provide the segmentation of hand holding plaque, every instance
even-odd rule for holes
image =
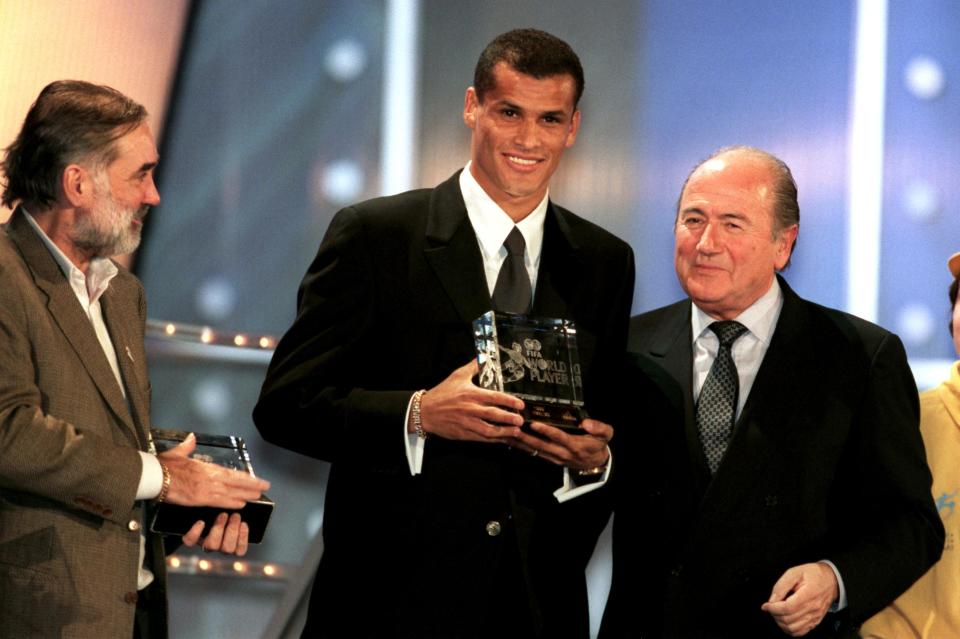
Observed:
[[[238,513],[249,528],[249,543],[258,543],[262,540],[274,503],[261,493],[269,487],[269,483],[254,476],[244,441],[238,437],[198,434],[192,452],[183,445],[188,436],[187,432],[155,429],[152,433],[152,440],[161,463],[167,467],[170,477],[169,492],[155,510],[151,526],[152,531],[168,534],[185,535],[197,521],[204,521],[206,531],[211,530],[219,513]]]
[[[583,408],[582,385],[577,346],[575,325],[571,321],[560,319],[536,318],[490,311],[473,321],[473,325],[480,370],[478,383],[481,387],[509,393],[523,400],[525,405],[523,413],[525,420],[542,422],[576,434],[582,433],[578,424],[588,416]]]

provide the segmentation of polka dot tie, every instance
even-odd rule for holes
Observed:
[[[725,453],[734,426],[738,396],[738,373],[731,354],[732,344],[748,329],[737,321],[717,321],[708,326],[719,337],[720,347],[701,390],[696,409],[697,423],[701,442],[711,473],[715,473]]]
[[[525,239],[516,225],[504,241],[504,246],[507,250],[508,254],[500,269],[492,297],[494,310],[510,313],[526,314],[530,307],[532,295],[532,289],[529,276],[524,263]]]

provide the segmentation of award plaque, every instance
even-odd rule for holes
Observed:
[[[537,318],[491,311],[474,320],[473,325],[480,372],[478,382],[481,387],[510,393],[524,401],[523,415],[526,421],[539,421],[576,434],[583,433],[578,424],[587,416],[583,407],[581,374],[577,348],[575,323],[562,319]]]
[[[165,502],[157,505],[151,524],[151,531],[165,534],[184,535],[199,519],[206,523],[205,533],[209,530],[217,516],[222,512],[230,514],[237,511],[249,527],[249,543],[258,543],[262,541],[274,504],[265,494],[256,500],[247,502],[243,509],[235,510],[203,506],[184,506]],[[197,441],[196,449],[189,457],[208,463],[212,463],[234,470],[254,474],[244,440],[239,437],[194,433]],[[188,436],[189,432],[176,430],[152,429],[151,433],[157,454],[178,445]]]

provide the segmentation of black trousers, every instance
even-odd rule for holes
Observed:
[[[164,615],[164,602],[157,599],[165,596],[156,586],[152,584],[145,589],[138,591],[133,632],[133,639],[166,639],[166,636],[157,636],[165,633],[158,626],[157,615]]]

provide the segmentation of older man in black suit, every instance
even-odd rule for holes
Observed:
[[[472,132],[471,163],[440,186],[360,203],[337,213],[302,284],[297,320],[278,345],[253,418],[268,441],[333,463],[325,503],[324,554],[314,584],[304,637],[582,637],[588,635],[584,567],[606,515],[603,490],[590,490],[605,482],[612,434],[605,392],[625,345],[634,276],[632,251],[622,241],[550,201],[547,183],[579,130],[583,72],[576,55],[567,44],[541,31],[526,29],[500,35],[483,51],[464,101],[463,119]],[[522,431],[519,398],[478,387],[471,381],[477,370],[471,322],[492,307],[576,321],[585,398],[593,419],[583,420],[579,437],[534,421],[532,434]]]
[[[737,147],[720,151],[693,171],[682,189],[675,229],[675,267],[688,299],[632,319],[630,349],[634,354],[633,394],[645,396],[643,421],[621,427],[614,537],[614,581],[600,637],[752,638],[792,636],[855,637],[858,624],[894,599],[939,557],[944,533],[929,493],[931,480],[919,434],[917,394],[901,342],[895,335],[856,317],[802,300],[777,273],[788,263],[798,233],[799,211],[795,182],[783,161],[756,149]]]

